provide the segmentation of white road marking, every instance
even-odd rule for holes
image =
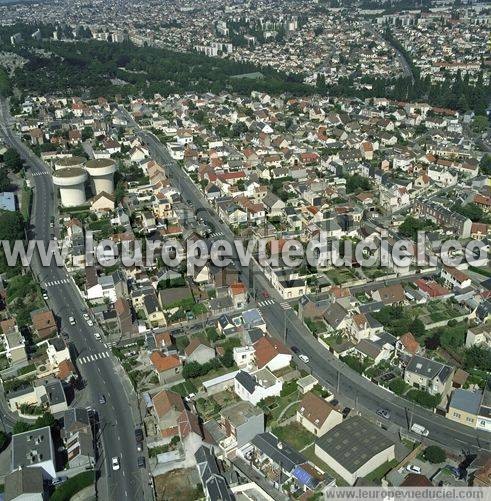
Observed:
[[[282,302],[284,303],[280,303],[280,306],[285,310],[287,310],[292,309],[291,305],[287,302]]]
[[[98,353],[92,354],[81,357],[78,360],[79,364],[83,365],[91,362],[95,362],[102,359],[110,357],[108,352],[100,352]],[[98,368],[99,374],[101,374],[99,369]]]

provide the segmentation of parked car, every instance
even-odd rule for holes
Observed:
[[[141,456],[137,458],[137,466],[140,468],[145,468],[145,463],[146,465],[145,458],[146,457]]]
[[[144,436],[143,431],[141,428],[136,428],[135,431],[135,438],[137,442],[141,442],[144,440]]]
[[[53,486],[57,486],[62,484],[68,480],[68,477],[66,476],[59,476],[61,477],[57,477],[52,480],[52,484]]]
[[[42,297],[46,302],[48,299],[49,298],[46,290],[42,289]]]
[[[421,469],[420,467],[415,465],[410,464],[406,466],[406,470],[409,472],[419,474],[421,474]]]
[[[120,469],[120,461],[118,457],[113,457],[112,460],[112,468],[115,472],[116,471]]]
[[[99,403],[101,404],[105,404],[106,402],[106,397],[102,394],[100,394],[99,397]]]
[[[91,326],[91,328],[94,324],[92,320],[90,319],[88,320],[87,321],[88,326]]]
[[[389,410],[384,408],[378,408],[376,412],[377,415],[385,419],[390,419],[390,417],[391,415]]]
[[[87,313],[83,313],[83,316],[84,320],[88,321],[90,318],[88,314]]]
[[[263,290],[262,295],[264,299],[268,299],[270,296],[268,292],[269,291],[264,291]]]
[[[304,354],[299,354],[301,355],[298,355],[300,360],[305,363],[308,364],[310,360],[308,356]]]
[[[75,320],[73,316],[69,316],[68,319],[69,322],[72,326],[76,324]]]
[[[300,351],[298,347],[294,346],[293,347],[292,345],[291,350],[293,353],[298,355],[299,353],[300,355]]]
[[[100,334],[97,332],[95,332],[94,335],[95,339],[99,341],[101,341],[101,339],[102,339]]]

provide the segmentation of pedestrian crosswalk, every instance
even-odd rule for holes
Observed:
[[[292,309],[291,305],[287,302],[284,302],[280,303],[280,305],[284,310],[288,310]]]
[[[266,299],[268,300],[264,300],[257,303],[259,307],[261,307],[268,306],[274,304],[274,300],[272,299]]]
[[[65,279],[49,281],[45,282],[44,285],[46,287],[53,287],[62,285],[70,283],[70,279],[66,278]]]
[[[34,172],[33,171],[32,176],[36,177],[44,175],[48,175],[48,172],[46,171],[37,171],[39,172]]]
[[[109,351],[104,351],[106,352],[102,352],[85,356],[78,359],[78,364],[82,365],[100,360],[109,357]]]
[[[217,237],[225,235],[222,233],[224,232],[214,232],[210,234],[210,237]]]

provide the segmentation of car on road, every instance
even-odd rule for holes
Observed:
[[[410,464],[406,466],[406,470],[409,472],[419,474],[421,474],[421,469],[420,467],[415,465]]]
[[[270,296],[268,292],[266,291],[264,291],[263,290],[262,295],[264,299],[268,299]]]
[[[411,426],[411,431],[420,435],[425,436],[425,437],[429,435],[429,431],[426,428],[419,424],[415,423]]]
[[[70,325],[74,326],[76,324],[75,320],[73,316],[69,316],[68,319],[68,320],[70,324]]]
[[[52,486],[57,486],[62,484],[68,480],[68,477],[66,476],[59,476],[61,477],[57,477],[52,480]]]
[[[299,356],[298,354],[299,359],[303,362],[307,364],[310,360],[308,356],[304,354],[300,354]]]
[[[385,419],[390,419],[390,417],[391,415],[389,410],[384,408],[378,408],[376,412],[377,415]]]
[[[137,458],[137,464],[138,468],[145,468],[146,463],[145,461],[145,457],[141,456]]]
[[[101,335],[97,332],[95,332],[94,335],[95,339],[99,341],[101,341],[102,340]]]
[[[99,394],[99,395],[98,399],[100,404],[105,404],[106,402],[106,398],[103,394]]]
[[[115,472],[116,471],[120,469],[120,462],[119,457],[113,457],[112,460],[112,468]]]
[[[345,407],[342,412],[343,419],[345,419],[349,414],[351,410],[351,408],[347,407]]]

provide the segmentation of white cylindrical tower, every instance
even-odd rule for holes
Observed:
[[[54,169],[56,170],[73,167],[79,168],[83,168],[87,158],[76,156],[71,157],[67,157],[54,160]]]
[[[82,205],[86,203],[85,188],[84,184],[87,179],[87,174],[84,169],[75,167],[67,167],[55,171],[53,174],[53,181],[55,185],[59,187],[60,191],[61,202],[64,207],[70,207]]]
[[[116,170],[116,163],[111,159],[93,159],[95,160],[90,160],[85,164],[85,168],[91,177],[94,183],[95,195],[98,195],[102,192],[112,195],[114,192],[114,173]]]

